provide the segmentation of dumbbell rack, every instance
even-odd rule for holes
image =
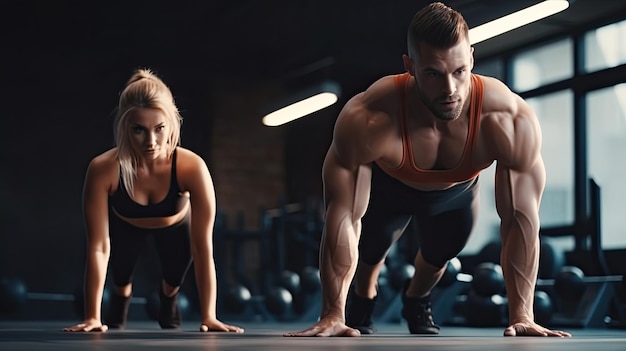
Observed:
[[[606,282],[589,282],[585,283],[585,290],[579,301],[574,301],[572,304],[564,303],[561,309],[553,314],[550,325],[576,328],[604,328],[607,324],[607,312],[615,296],[615,290],[613,286],[613,282],[608,281]]]
[[[612,301],[616,298],[615,281],[607,279],[603,280],[602,279],[591,281],[585,281],[585,289],[580,300],[570,303],[563,303],[561,309],[554,314],[551,320],[552,325],[578,328],[593,327],[607,327],[607,315]],[[580,219],[578,225],[544,229],[539,233],[543,236],[560,237],[573,235],[576,243],[575,251],[589,253],[591,260],[603,274],[607,274],[608,269],[601,243],[601,188],[591,177],[588,181],[589,197],[589,207],[590,213],[584,218]]]

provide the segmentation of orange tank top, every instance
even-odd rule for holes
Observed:
[[[387,167],[380,162],[376,161],[379,167],[388,174],[393,177],[403,181],[421,183],[453,183],[466,181],[475,177],[479,174],[481,170],[475,168],[472,164],[472,152],[474,148],[477,137],[482,106],[483,92],[483,82],[479,76],[471,74],[471,86],[469,114],[469,123],[468,134],[462,155],[460,161],[454,168],[446,170],[431,170],[421,169],[416,166],[414,162],[413,151],[407,120],[406,87],[411,76],[407,73],[394,76],[394,82],[399,94],[401,106],[400,125],[401,129],[403,153],[400,165],[394,168]]]

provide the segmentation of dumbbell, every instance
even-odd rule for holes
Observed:
[[[72,302],[74,306],[74,310],[82,319],[84,299],[82,295],[82,289],[76,289],[73,294],[65,293],[57,293],[29,292],[27,286],[24,281],[18,278],[0,278],[0,314],[15,314],[19,313],[28,301],[45,301],[68,302]],[[108,291],[103,291],[103,304],[108,303]]]
[[[0,314],[15,314],[20,312],[25,304],[29,301],[42,301],[71,302],[73,305],[74,312],[78,318],[84,318],[84,292],[82,287],[76,288],[72,294],[66,293],[53,293],[29,292],[27,286],[21,279],[15,278],[2,278],[0,281]],[[144,306],[149,317],[156,320],[159,308],[159,292],[155,292],[148,297],[131,297],[130,305],[139,305]],[[184,317],[187,314],[190,307],[189,299],[180,291],[178,297],[178,301],[179,307]],[[112,294],[106,287],[103,292],[102,303],[102,311],[106,314]]]
[[[307,266],[302,269],[300,274],[300,278],[302,289],[305,293],[310,293],[308,294],[316,293],[321,290],[321,282],[319,269],[315,267],[311,266]]]
[[[301,292],[306,291],[314,290],[316,285],[315,281],[314,272],[311,271],[306,277],[306,282],[302,281],[299,274],[289,270],[285,270],[279,275],[275,277],[274,285],[261,295],[253,294],[244,284],[238,283],[229,289],[225,301],[225,307],[228,312],[236,314],[244,314],[249,315],[250,313],[259,312],[263,314],[270,314],[277,317],[282,317],[292,312],[295,299],[301,296]],[[317,284],[319,287],[319,274],[317,274]]]
[[[581,298],[584,293],[587,286],[591,284],[606,283],[613,283],[624,282],[624,275],[594,276],[585,276],[584,272],[579,268],[575,266],[564,266],[556,276],[553,282],[555,292],[561,297],[566,300],[576,300]],[[538,285],[549,285],[551,281],[538,281]]]
[[[441,278],[437,284],[437,288],[438,287],[444,288],[450,286],[459,280],[459,274],[461,273],[462,265],[460,260],[456,256],[448,261],[446,265],[445,270]]]
[[[278,285],[272,287],[264,294],[253,294],[244,284],[236,284],[228,290],[224,306],[227,312],[239,315],[240,318],[252,318],[258,313],[261,317],[266,319],[283,318],[291,315],[293,308],[294,298],[290,291],[286,288]]]
[[[391,287],[396,291],[400,291],[403,287],[406,281],[406,280],[410,280],[413,276],[415,272],[415,268],[412,264],[404,263],[406,264],[401,264],[396,267],[389,269],[392,271],[388,274]]]
[[[275,286],[268,291],[264,296],[264,300],[266,309],[273,315],[277,317],[283,317],[292,313],[293,304],[294,300],[293,296],[290,291],[283,287],[279,286]]]
[[[533,308],[534,318],[536,323],[543,325],[549,324],[555,311],[555,308],[552,302],[551,298],[547,292],[540,290],[536,290],[534,294]]]
[[[490,262],[483,262],[476,266],[471,275],[471,289],[481,296],[490,296],[503,293],[505,288],[504,276],[503,274],[502,267],[498,264]]]
[[[252,298],[252,295],[250,291],[245,285],[241,284],[237,284],[229,289],[225,301],[225,306],[228,312],[238,314],[242,314],[247,310],[249,305]]]
[[[302,312],[304,301],[303,297],[304,293],[302,285],[302,280],[300,274],[290,270],[284,270],[281,274],[276,277],[275,286],[269,289],[265,294],[265,305],[267,310],[272,314],[279,317],[284,316],[293,312]]]
[[[505,289],[504,278],[501,265],[491,262],[484,262],[477,265],[473,271],[471,276],[464,275],[463,279],[471,283],[471,288],[466,299],[466,305],[464,309],[466,321],[468,325],[480,327],[489,327],[500,326],[502,323],[507,311],[508,301],[503,295]]]
[[[443,275],[437,284],[437,287],[442,288],[448,287],[458,281],[465,281],[466,278],[460,276],[462,267],[461,262],[456,256],[447,262]],[[396,290],[402,289],[405,281],[412,278],[415,272],[415,267],[411,264],[403,264],[393,270],[390,276],[392,287]]]

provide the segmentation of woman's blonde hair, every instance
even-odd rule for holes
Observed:
[[[164,82],[149,69],[137,69],[129,80],[120,95],[114,126],[115,143],[117,147],[117,159],[119,160],[121,176],[129,195],[133,197],[134,184],[139,156],[135,152],[131,146],[130,140],[131,126],[128,119],[134,111],[145,108],[159,109],[164,113],[169,129],[169,135],[167,139],[167,155],[170,157],[180,142],[180,130],[182,119],[170,90]]]

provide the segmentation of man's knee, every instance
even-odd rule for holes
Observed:
[[[440,269],[445,267],[448,261],[456,256],[456,254],[452,255],[440,252],[424,251],[420,251],[420,255],[421,255],[424,262],[436,268]]]

